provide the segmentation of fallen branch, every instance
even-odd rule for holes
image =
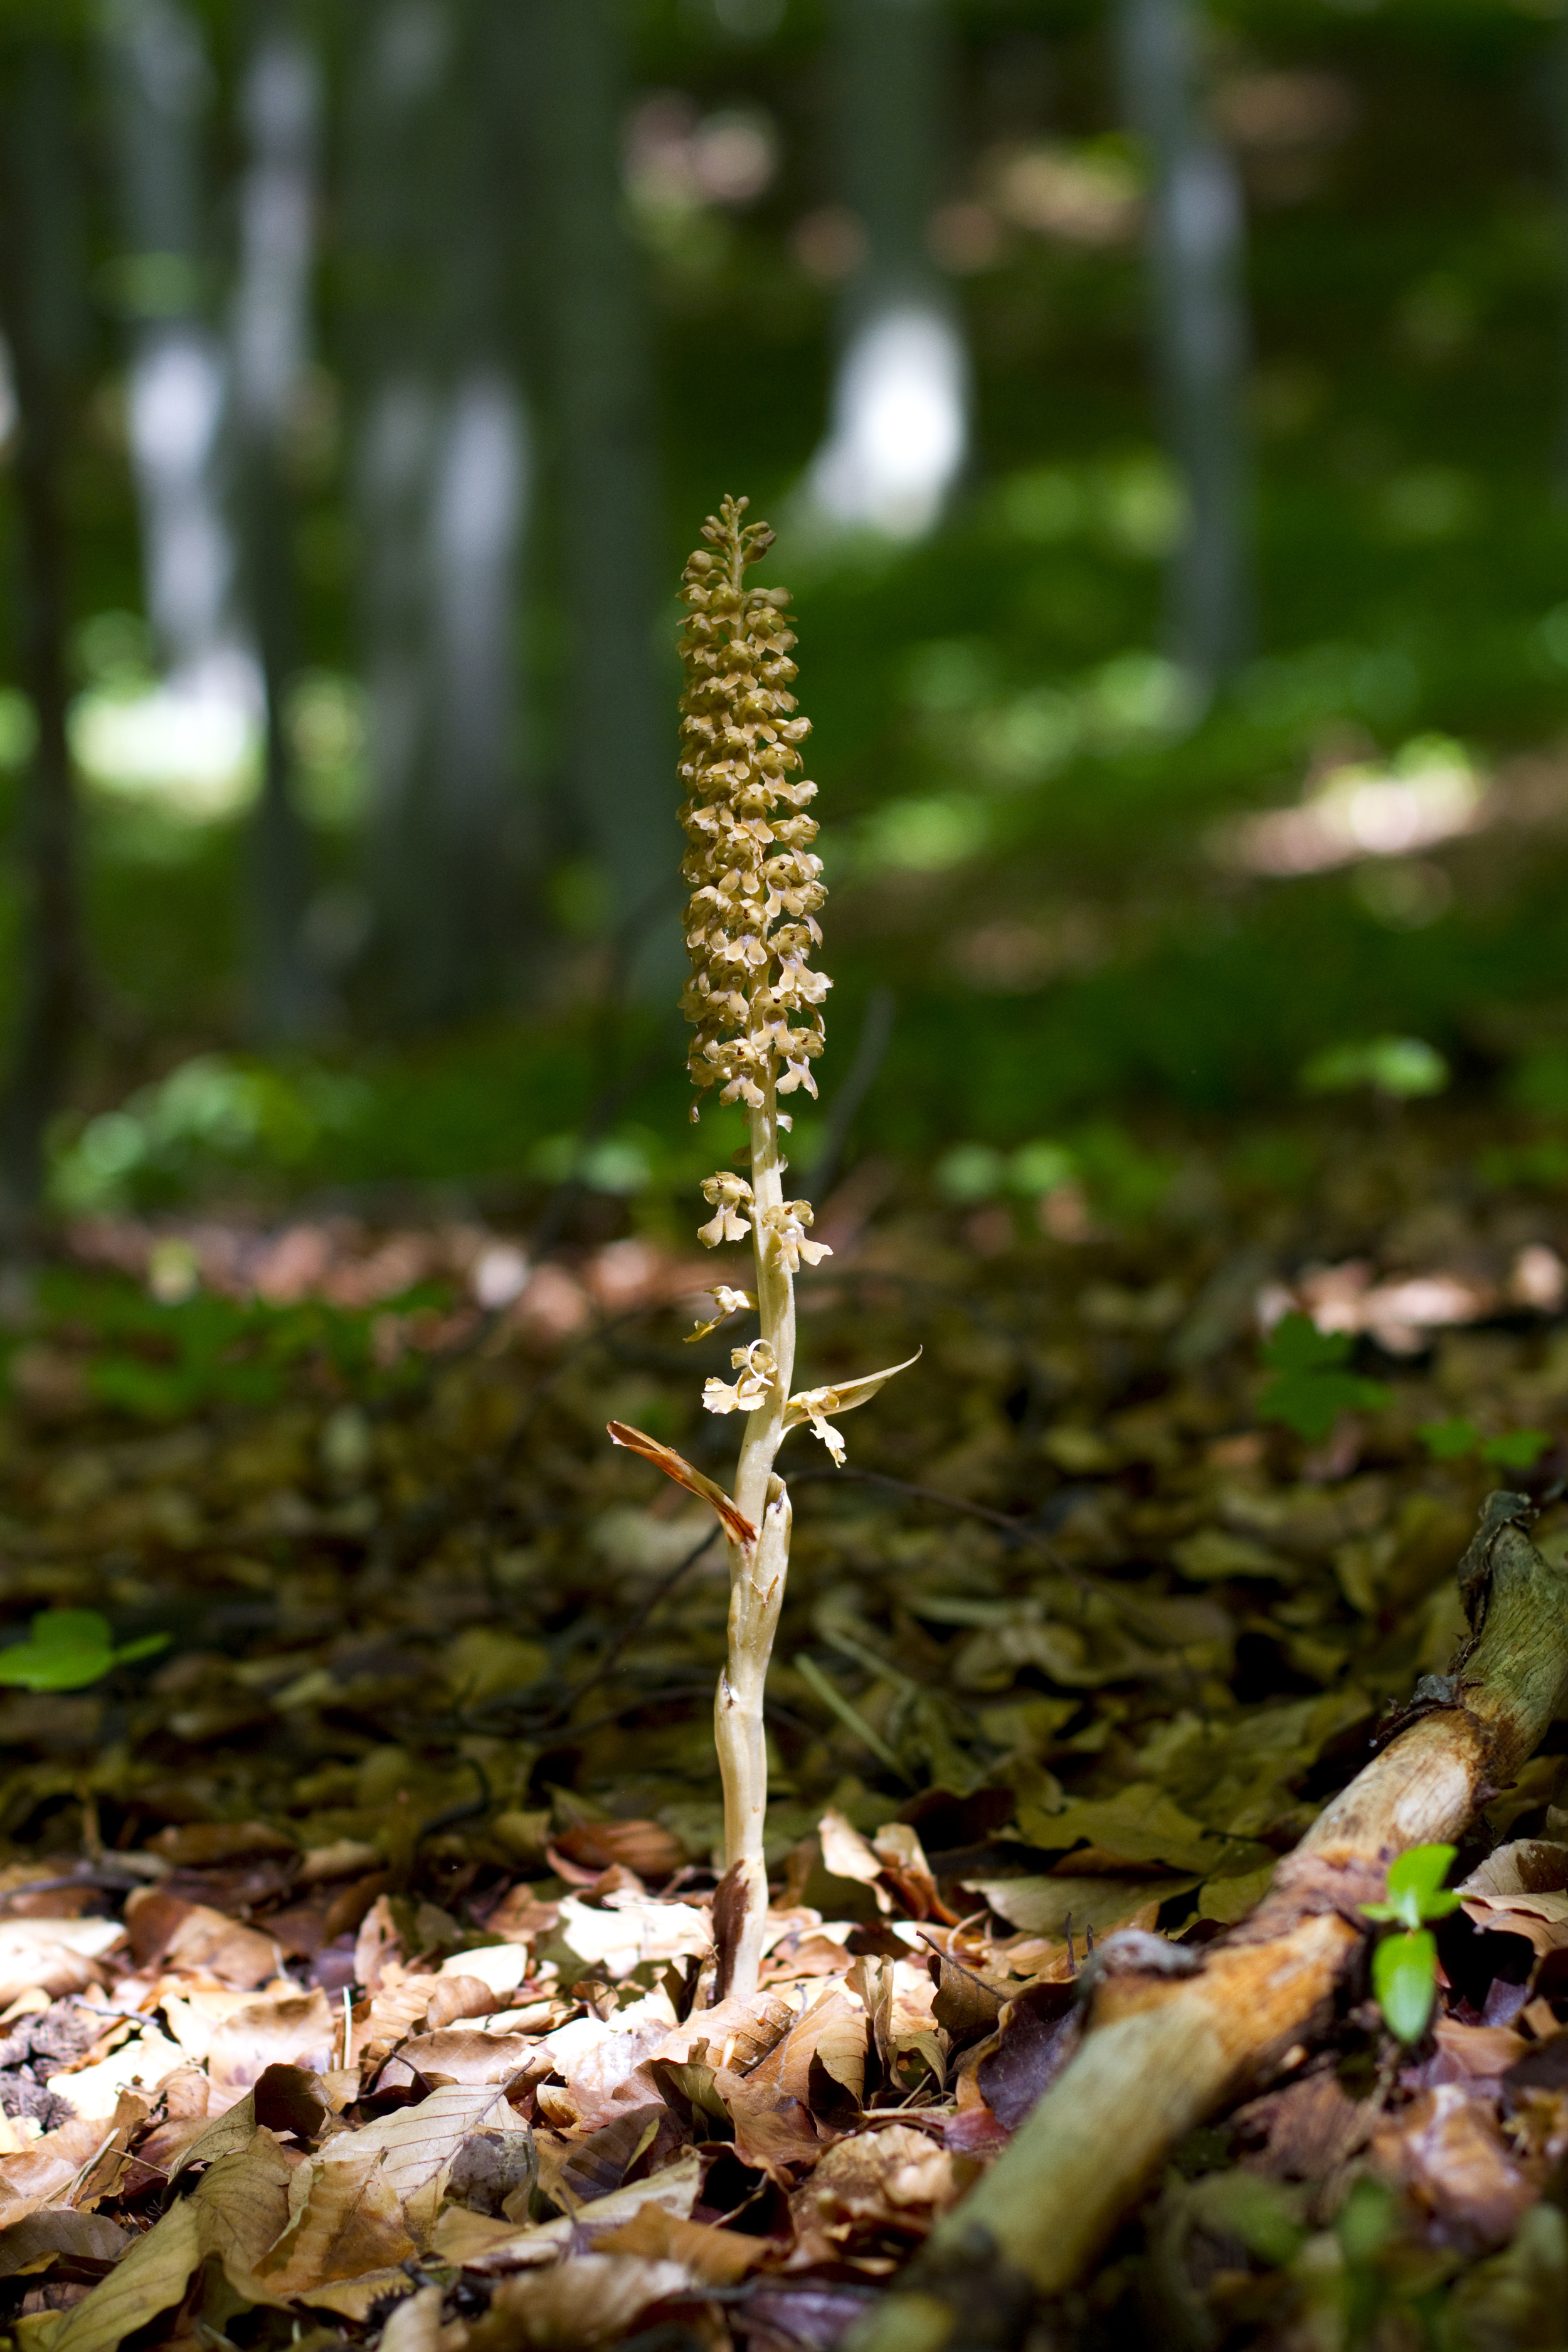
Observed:
[[[974,2189],[939,2226],[902,2283],[851,2340],[856,2352],[936,2352],[962,2342],[978,2274],[1011,2273],[1021,2297],[1061,2293],[1083,2273],[1180,2138],[1258,2083],[1327,2021],[1337,1990],[1364,1948],[1367,1931],[1358,1906],[1383,1896],[1388,1864],[1410,1846],[1456,1841],[1477,1811],[1515,1777],[1550,1724],[1568,1685],[1568,1569],[1550,1566],[1522,1528],[1532,1509],[1525,1496],[1494,1493],[1458,1573],[1471,1633],[1447,1676],[1425,1678],[1397,1735],[1322,1813],[1295,1852],[1281,1862],[1264,1902],[1179,1975],[1149,1967],[1152,1938],[1110,1942],[1090,1998],[1084,2044]]]

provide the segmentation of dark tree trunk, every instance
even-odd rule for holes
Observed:
[[[251,827],[248,896],[253,1017],[262,1034],[276,1041],[300,1037],[317,1024],[324,1012],[323,992],[302,943],[310,880],[309,844],[293,799],[287,719],[289,691],[299,664],[297,603],[285,442],[307,355],[320,89],[318,65],[287,0],[255,0],[241,107],[247,152],[240,194],[240,257],[232,338],[237,517],[243,600],[260,669],[263,725],[263,787]]]
[[[68,525],[65,503],[64,452],[72,383],[80,363],[82,254],[78,242],[69,62],[62,47],[37,37],[8,44],[1,58],[3,179],[0,183],[0,297],[15,378],[18,428],[13,474],[16,500],[21,673],[37,723],[25,804],[21,857],[27,898],[20,1006],[0,1111],[0,1215],[14,1235],[40,1200],[47,1125],[63,1098],[84,997],[74,782],[68,740]]]
[[[533,0],[526,60],[542,276],[551,338],[552,431],[560,495],[557,518],[568,640],[562,767],[571,815],[608,879],[623,969],[638,993],[663,987],[679,965],[679,837],[673,729],[664,719],[654,629],[661,607],[652,375],[638,262],[624,225],[619,132],[624,72],[612,0]]]
[[[362,612],[371,707],[373,967],[382,1004],[403,1021],[448,1018],[495,999],[508,958],[516,837],[512,666],[517,567],[525,513],[527,454],[522,406],[505,353],[499,217],[500,0],[468,0],[447,8],[364,0],[358,19],[348,234],[357,297],[352,354],[360,416],[355,495],[360,524]]]
[[[1168,442],[1185,489],[1188,520],[1171,568],[1168,623],[1170,650],[1203,688],[1212,688],[1246,658],[1254,635],[1248,467],[1243,416],[1247,341],[1243,278],[1243,211],[1235,163],[1205,122],[1200,99],[1194,0],[1120,0],[1119,35],[1128,118],[1147,149],[1152,176],[1148,236],[1156,365]]]
[[[865,244],[841,304],[829,436],[814,461],[807,484],[812,503],[829,522],[911,538],[931,527],[963,462],[967,441],[968,366],[956,311],[931,263],[928,237],[947,140],[949,61],[940,0],[835,0],[833,53],[838,184]]]
[[[212,79],[197,21],[181,0],[108,0],[103,13],[106,93],[117,145],[121,235],[121,298],[132,319],[129,408],[132,453],[141,508],[147,603],[162,658],[182,693],[255,708],[255,665],[234,628],[236,551],[224,510],[219,468],[227,388],[226,353],[202,307],[210,247],[202,187],[201,137]]]

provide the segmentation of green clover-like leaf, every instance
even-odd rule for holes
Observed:
[[[0,1685],[14,1685],[39,1693],[83,1688],[103,1678],[115,1665],[152,1654],[168,1646],[168,1634],[152,1634],[116,1648],[109,1622],[91,1610],[58,1610],[39,1612],[33,1619],[27,1638],[0,1650]]]
[[[1551,1444],[1550,1433],[1540,1430],[1526,1429],[1511,1432],[1490,1440],[1481,1449],[1483,1460],[1499,1468],[1510,1471],[1524,1471],[1531,1468]]]
[[[1321,1370],[1342,1364],[1351,1352],[1352,1341],[1349,1333],[1321,1331],[1307,1315],[1293,1310],[1277,1323],[1260,1349],[1264,1362],[1273,1370],[1283,1373]]]
[[[1480,1433],[1473,1423],[1460,1415],[1442,1421],[1420,1425],[1418,1434],[1430,1457],[1435,1460],[1458,1459],[1477,1450],[1480,1444]]]
[[[1436,1996],[1436,1951],[1435,1938],[1426,1929],[1385,1937],[1373,1951],[1372,1969],[1373,1990],[1388,2030],[1407,2045],[1419,2040],[1427,2025]]]

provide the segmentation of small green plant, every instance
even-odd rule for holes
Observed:
[[[1446,1058],[1423,1039],[1389,1036],[1330,1046],[1310,1058],[1300,1073],[1300,1084],[1308,1093],[1347,1092],[1364,1087],[1388,1098],[1402,1100],[1440,1093],[1447,1085],[1450,1074]]]
[[[103,1678],[114,1666],[155,1654],[168,1645],[169,1635],[158,1633],[116,1647],[108,1621],[92,1610],[49,1610],[34,1615],[27,1638],[0,1649],[0,1685],[16,1685],[37,1693],[83,1688]]]
[[[1394,1862],[1387,1875],[1387,1900],[1359,1906],[1367,1918],[1401,1928],[1404,1932],[1384,1936],[1373,1955],[1373,1986],[1386,2025],[1401,2042],[1415,2043],[1426,2031],[1435,2000],[1436,1981],[1436,1947],[1427,1924],[1448,1915],[1461,1904],[1461,1895],[1443,1884],[1457,1850],[1451,1844],[1431,1844],[1412,1848]]]
[[[1528,1471],[1551,1444],[1550,1433],[1537,1429],[1516,1430],[1487,1440],[1468,1419],[1459,1416],[1422,1425],[1417,1433],[1431,1459],[1443,1461],[1476,1454],[1486,1464],[1506,1471]]]
[[[1391,1402],[1391,1392],[1385,1385],[1359,1376],[1344,1369],[1353,1345],[1350,1334],[1320,1331],[1306,1315],[1291,1312],[1276,1326],[1261,1349],[1263,1360],[1273,1375],[1258,1401],[1259,1418],[1281,1423],[1309,1444],[1325,1439],[1341,1412],[1355,1409],[1378,1410]]]

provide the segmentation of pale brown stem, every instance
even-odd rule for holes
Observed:
[[[964,2279],[978,2265],[1010,2266],[1041,2295],[1063,2292],[1083,2273],[1182,2137],[1268,2074],[1289,2047],[1319,2031],[1366,1937],[1358,1906],[1383,1894],[1388,1864],[1414,1845],[1454,1841],[1490,1794],[1515,1777],[1549,1725],[1568,1685],[1568,1569],[1550,1566],[1516,1522],[1528,1512],[1521,1496],[1492,1496],[1461,1579],[1479,1638],[1442,1705],[1411,1723],[1323,1811],[1252,1916],[1204,1951],[1198,1974],[1180,1979],[1138,1970],[1104,1976],[1094,1992],[1085,2042],[971,2195],[940,2223],[907,2282],[851,2339],[855,2352],[937,2352],[962,2340]]]
[[[792,1273],[777,1241],[763,1226],[762,1212],[782,1205],[784,1161],[781,1156],[774,1084],[769,1077],[764,1105],[751,1115],[754,1255],[761,1337],[771,1348],[778,1372],[769,1394],[747,1419],[733,1495],[742,1515],[760,1530],[755,1547],[729,1543],[731,1586],[727,1660],[715,1697],[715,1738],[724,1796],[727,1904],[721,1994],[746,1997],[757,1990],[767,1904],[764,1845],[767,1770],[763,1700],[765,1679],[787,1574],[791,1520],[789,1496],[772,1467],[784,1433],[784,1410],[794,1372],[795,1307]]]

